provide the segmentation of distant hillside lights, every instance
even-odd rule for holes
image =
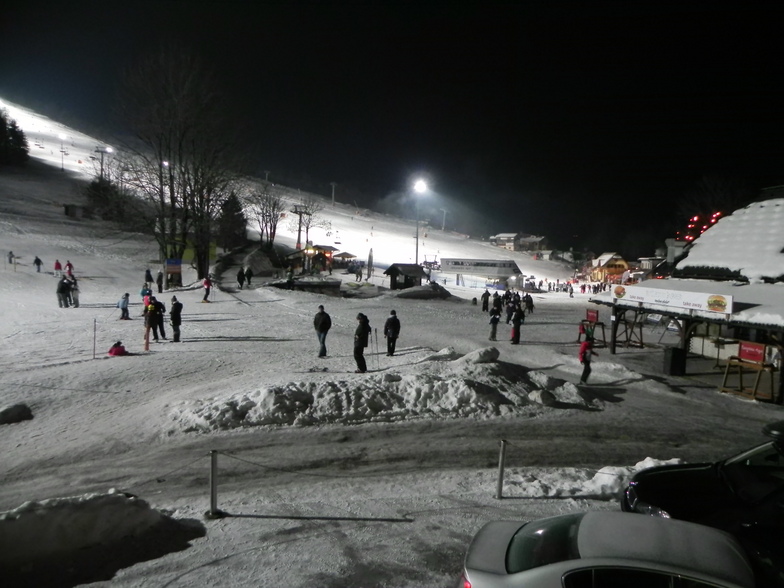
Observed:
[[[702,216],[698,215],[691,217],[685,231],[681,232],[680,231],[676,232],[676,240],[686,241],[690,242],[694,240],[719,220],[719,217],[724,213],[720,212],[714,212],[708,217],[704,221]]]

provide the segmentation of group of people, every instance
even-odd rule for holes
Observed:
[[[520,341],[521,327],[525,320],[526,313],[531,314],[534,310],[533,298],[528,292],[521,296],[519,292],[507,290],[500,297],[496,291],[491,296],[487,288],[481,296],[483,312],[488,312],[490,316],[490,341],[497,341],[497,329],[504,309],[506,314],[506,325],[512,324],[512,328],[510,340],[512,344],[517,345]]]
[[[56,288],[56,292],[58,303],[60,308],[79,307],[79,289],[77,280],[73,274],[69,274],[59,278]]]
[[[364,349],[369,346],[372,330],[368,317],[363,313],[358,313],[356,319],[358,323],[354,333],[353,350],[353,355],[357,366],[356,373],[367,373],[367,365],[364,355]],[[318,357],[323,358],[327,357],[326,338],[332,324],[331,317],[325,311],[323,305],[319,305],[313,322],[319,343]],[[400,323],[395,310],[391,310],[384,326],[384,336],[387,342],[387,356],[394,356],[396,345],[400,332]]]
[[[253,273],[250,267],[245,268],[245,270],[241,266],[237,273],[236,277],[239,289],[242,290],[244,284],[246,283],[249,288],[251,285],[251,280],[253,276]]]

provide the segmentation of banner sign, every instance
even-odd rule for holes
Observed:
[[[738,356],[741,360],[756,363],[763,363],[765,359],[765,350],[766,346],[762,344],[744,341],[739,341],[739,349]]]
[[[597,323],[599,320],[599,311],[597,310],[586,310],[586,320],[589,322],[593,323]]]
[[[625,286],[619,285],[612,288],[613,301],[635,302],[646,304],[657,304],[672,307],[725,314],[732,314],[733,296],[723,295],[693,292],[648,288],[636,286]]]
[[[181,274],[181,269],[182,259],[166,259],[165,269],[167,274]]]

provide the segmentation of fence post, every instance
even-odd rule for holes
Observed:
[[[507,441],[503,439],[500,442],[500,449],[499,462],[498,477],[497,486],[496,499],[503,499],[503,483],[504,477],[505,457],[505,453]]]
[[[227,514],[217,508],[217,485],[218,463],[218,452],[215,450],[211,450],[210,453],[211,462],[210,467],[210,510],[205,513],[205,518],[210,519],[218,519],[227,516]]]

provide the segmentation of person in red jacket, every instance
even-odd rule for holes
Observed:
[[[203,285],[205,292],[202,302],[205,303],[211,302],[208,300],[212,286],[212,283],[209,276],[206,276],[203,281]]]
[[[583,385],[587,383],[587,379],[591,372],[591,360],[593,355],[599,355],[593,351],[593,337],[587,336],[580,346],[579,355],[580,363],[584,366],[581,378],[579,384]]]
[[[111,356],[120,356],[129,355],[126,349],[119,340],[109,349],[108,354]]]
[[[59,260],[55,260],[54,267],[54,276],[57,277],[61,277],[62,270],[62,266]]]

